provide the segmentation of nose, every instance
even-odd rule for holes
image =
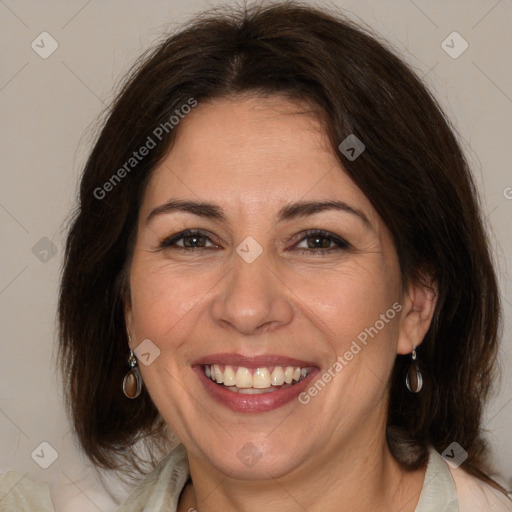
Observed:
[[[291,292],[277,273],[275,269],[271,268],[264,251],[255,261],[249,263],[235,253],[234,258],[234,264],[230,271],[221,282],[221,288],[212,305],[212,314],[214,321],[224,327],[230,327],[245,335],[258,334],[281,327],[291,322],[294,312],[290,299]]]

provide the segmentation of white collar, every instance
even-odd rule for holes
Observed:
[[[512,511],[512,503],[506,497],[483,482],[465,472],[461,469],[451,470],[446,462],[434,448],[430,448],[429,457],[423,486],[415,512],[468,512],[476,510],[490,510],[498,512],[505,512]],[[181,442],[172,450],[138,486],[129,496],[117,512],[176,512],[180,495],[189,477],[189,467],[186,450]],[[457,494],[457,489],[464,492],[461,509]]]

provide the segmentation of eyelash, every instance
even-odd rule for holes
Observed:
[[[319,229],[312,229],[301,233],[301,237],[298,241],[297,244],[309,238],[324,238],[329,240],[337,246],[325,249],[321,248],[304,248],[296,249],[302,254],[312,254],[323,255],[331,253],[335,251],[346,250],[350,249],[351,245],[345,240],[326,231]],[[200,251],[212,249],[210,247],[184,247],[176,245],[177,242],[187,237],[205,237],[209,242],[213,243],[209,236],[204,232],[200,230],[186,230],[161,240],[158,248],[162,250],[171,248],[189,252],[192,251]]]

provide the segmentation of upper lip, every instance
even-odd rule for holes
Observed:
[[[190,366],[199,365],[223,365],[240,366],[250,368],[278,366],[307,367],[315,367],[318,365],[313,362],[275,354],[267,354],[254,356],[250,356],[234,353],[217,353],[204,356],[192,362]]]

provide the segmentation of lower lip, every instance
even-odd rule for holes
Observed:
[[[224,386],[215,383],[205,375],[203,366],[196,366],[192,368],[198,375],[203,385],[214,400],[236,412],[254,413],[267,412],[281,407],[297,398],[299,394],[305,390],[314,376],[319,371],[316,367],[301,381],[289,387],[266,393],[250,395],[251,394],[242,394],[228,390]]]

